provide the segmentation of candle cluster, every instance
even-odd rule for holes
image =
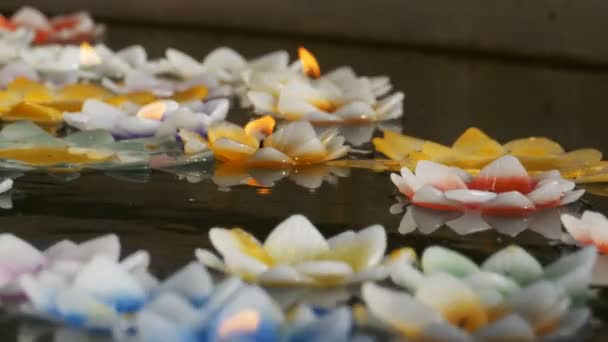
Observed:
[[[222,255],[222,260],[202,248],[195,252],[199,262],[193,261],[162,281],[150,272],[150,254],[142,249],[122,258],[120,242],[114,234],[78,243],[65,239],[41,251],[12,234],[0,234],[0,298],[20,301],[19,310],[72,328],[111,335],[118,340],[158,341],[199,341],[241,339],[270,341],[289,340],[316,340],[331,337],[331,341],[349,341],[364,337],[373,338],[373,329],[388,330],[394,337],[449,340],[456,337],[486,341],[506,336],[531,340],[541,337],[571,337],[589,320],[589,310],[583,305],[589,296],[589,284],[597,253],[591,246],[544,267],[520,247],[510,246],[493,254],[480,266],[457,252],[437,246],[427,247],[419,261],[411,248],[400,248],[386,255],[386,232],[382,226],[375,225],[359,231],[347,231],[326,240],[304,216],[294,215],[278,225],[263,244],[241,229],[212,228],[209,233],[211,241]],[[342,293],[333,299],[328,294],[319,305],[313,291],[308,294],[302,288],[340,289]],[[344,305],[358,292],[352,288],[361,284],[361,303],[351,307]],[[235,276],[217,280],[203,265]],[[389,279],[404,290],[388,289],[374,282]],[[289,292],[285,303],[275,292],[281,288]]]
[[[241,184],[266,190],[283,177],[311,190],[348,174],[350,166],[401,168],[401,173],[389,177],[407,199],[390,209],[399,213],[409,205],[398,231],[404,234],[417,229],[427,235],[445,223],[461,236],[493,227],[500,232],[512,236],[529,227],[549,239],[596,246],[606,252],[606,217],[588,211],[579,219],[560,210],[579,200],[585,190],[575,189],[575,183],[606,180],[607,169],[600,152],[589,148],[567,152],[559,144],[546,138],[524,138],[501,144],[475,127],[464,132],[451,147],[384,129],[384,136],[372,139],[378,123],[385,128],[403,115],[404,92],[395,91],[388,76],[360,76],[350,65],[323,73],[319,62],[310,51],[300,46],[297,60],[291,60],[288,51],[275,51],[250,60],[229,47],[220,47],[199,58],[169,47],[160,58],[151,58],[143,46],[134,45],[115,51],[95,40],[104,32],[86,13],[48,18],[38,11],[26,7],[9,18],[0,16],[0,170],[22,171],[43,170],[63,175],[89,169],[106,172],[149,171],[151,169],[174,173],[193,183],[209,176],[222,190]],[[115,234],[79,243],[65,239],[42,251],[12,234],[0,234],[0,302],[18,303],[17,311],[86,332],[97,332],[121,341],[372,341],[378,332],[397,339],[492,341],[498,339],[536,340],[570,338],[590,320],[585,304],[597,253],[595,246],[585,247],[546,266],[519,247],[511,246],[494,253],[479,266],[464,255],[440,246],[427,247],[420,260],[411,247],[387,252],[387,231],[379,224],[361,230],[348,230],[327,238],[303,215],[292,215],[272,230],[263,242],[241,228],[210,228],[208,238],[215,251],[200,248],[193,251],[196,259],[162,281],[151,272],[149,251],[138,251],[121,258],[121,245]],[[355,147],[372,141],[377,151],[392,159],[361,160]],[[232,103],[237,103],[254,116],[241,126],[231,116]],[[0,193],[10,193],[16,173],[0,181]],[[560,217],[575,241],[546,221],[559,222]],[[206,175],[213,160],[213,174]]]

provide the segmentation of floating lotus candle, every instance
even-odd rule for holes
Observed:
[[[508,154],[518,157],[528,170],[537,171],[545,171],[555,169],[562,171],[569,170],[573,171],[599,162],[602,157],[601,152],[595,149],[583,149],[567,152],[557,143],[546,138],[540,137],[525,138],[514,140],[502,145],[477,128],[469,128],[449,147],[434,142],[400,134],[390,131],[384,131],[384,138],[373,138],[373,143],[377,150],[392,159],[400,162],[413,169],[418,161],[429,160],[451,166],[456,166],[472,171],[477,171],[487,164],[504,155]],[[571,178],[569,174],[563,174]]]
[[[563,214],[561,217],[561,221],[566,229],[578,243],[585,245],[595,245],[603,253],[608,253],[608,219],[600,213],[589,211],[585,211],[579,219],[574,216],[569,214]]]
[[[37,168],[52,169],[79,169],[85,167],[93,167],[101,169],[123,168],[128,169],[140,169],[148,167],[149,152],[144,141],[116,142],[110,133],[101,131],[80,132],[69,135],[64,138],[56,138],[31,122],[23,121],[7,125],[0,131],[0,168],[10,170],[29,170]]]
[[[401,171],[401,175],[391,173],[391,179],[400,192],[407,196],[414,205],[439,210],[478,210],[486,214],[499,215],[521,215],[541,209],[562,206],[576,201],[584,194],[584,190],[574,190],[575,183],[562,179],[558,172],[548,172],[531,177],[516,157],[507,155],[495,160],[482,169],[477,176],[472,177],[462,169],[447,166],[430,161],[419,161],[414,175],[406,166]]]
[[[16,296],[23,293],[23,288],[18,284],[18,279],[25,274],[42,276],[43,272],[54,272],[66,277],[72,277],[87,263],[97,256],[101,256],[113,262],[118,262],[120,254],[120,243],[116,235],[106,235],[77,244],[69,240],[64,240],[51,246],[42,252],[27,242],[11,234],[0,234],[0,251],[2,255],[2,261],[0,265],[1,282],[0,289],[0,296]]]
[[[9,121],[28,120],[47,125],[60,124],[63,120],[62,111],[79,109],[83,101],[88,98],[109,98],[111,94],[102,88],[93,85],[85,84],[67,86],[57,90],[51,89],[39,83],[21,77],[14,80],[10,83],[5,91],[0,91],[0,118],[5,121]]]
[[[269,73],[288,69],[289,59],[289,54],[283,50],[271,52],[253,59],[248,60],[230,47],[219,47],[208,54],[200,64],[186,63],[192,66],[192,70],[202,70],[216,76],[223,82],[231,84],[247,83],[253,74],[262,73]],[[188,60],[192,60],[192,57],[177,54],[173,50],[174,56],[173,61]],[[169,51],[167,51],[167,60],[170,60]]]
[[[310,123],[306,122],[293,122],[279,128],[273,132],[275,123],[271,116],[266,116],[260,119],[249,122],[244,128],[228,122],[220,122],[213,124],[209,127],[206,141],[198,135],[185,130],[180,131],[180,137],[185,142],[185,153],[195,153],[207,149],[212,150],[216,159],[224,163],[257,168],[284,168],[317,164],[342,157],[348,153],[349,147],[344,145],[344,138],[338,135],[336,130],[329,130],[318,136]]]
[[[180,296],[165,291],[143,310],[135,315],[131,334],[124,337],[136,337],[138,341],[154,341],[158,340],[184,342],[196,340],[217,341],[244,339],[254,341],[277,341],[281,340],[298,341],[315,341],[328,338],[334,341],[350,341],[358,334],[353,331],[352,315],[348,308],[342,307],[331,310],[321,316],[308,306],[299,305],[286,316],[277,304],[264,290],[258,287],[244,284],[232,278],[219,284],[212,292],[207,303],[201,307],[194,306]]]
[[[186,129],[204,134],[211,123],[225,119],[229,108],[229,101],[225,99],[218,99],[205,102],[193,101],[180,104],[171,100],[159,100],[143,106],[138,106],[131,104],[124,104],[120,107],[116,107],[98,100],[87,100],[84,104],[81,112],[65,113],[64,117],[65,123],[84,131],[102,129],[111,132],[113,136],[119,139],[157,136],[174,137],[179,129]]]
[[[73,14],[48,18],[42,13],[36,9],[29,7],[24,7],[18,10],[9,20],[0,15],[0,29],[5,30],[15,30],[21,28],[33,31],[35,34],[34,43],[38,44],[55,43],[70,43],[93,40],[101,36],[105,29],[103,25],[95,24],[87,12],[81,12]]]
[[[406,288],[407,292],[391,290],[371,283],[363,285],[363,298],[373,317],[410,338],[442,340],[470,340],[514,339],[535,340],[542,337],[571,336],[587,322],[590,316],[589,309],[575,306],[580,300],[588,297],[591,274],[598,252],[593,248],[587,248],[562,258],[543,269],[539,262],[521,248],[513,246],[505,248],[490,257],[479,267],[467,257],[442,247],[434,246],[426,249],[421,259],[422,271],[408,264],[393,268],[392,280]]]
[[[382,262],[386,245],[386,234],[384,228],[377,225],[369,227],[358,232],[348,231],[326,240],[312,224],[304,216],[294,215],[284,221],[276,227],[262,244],[250,234],[240,229],[212,228],[209,233],[212,244],[222,256],[222,261],[212,253],[203,249],[197,249],[196,254],[199,260],[207,266],[224,272],[236,274],[249,281],[276,286],[299,285],[329,287],[369,280],[384,279],[391,265]],[[407,253],[402,256],[408,258]]]
[[[378,78],[357,77],[351,69],[347,67],[341,68],[321,77],[315,73],[319,70],[318,64],[312,55],[306,50],[300,49],[303,72],[312,73],[316,80],[304,77],[291,77],[285,78],[280,75],[265,80],[261,86],[250,85],[250,90],[247,94],[249,100],[253,105],[255,112],[259,114],[270,114],[288,120],[305,120],[322,123],[365,123],[399,118],[403,112],[402,104],[404,97],[403,93],[399,92],[378,100],[378,97],[383,95],[390,91],[390,84],[387,78],[382,77]],[[275,86],[268,86],[274,82]]]

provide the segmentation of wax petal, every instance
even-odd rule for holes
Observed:
[[[531,192],[527,194],[528,199],[529,199],[537,206],[541,207],[554,206],[560,203],[562,192],[562,186],[556,181],[554,182],[548,182],[536,188]]]
[[[255,238],[246,232],[239,229],[228,230],[220,228],[212,228],[209,233],[210,240],[214,246],[224,258],[227,268],[232,271],[254,276],[256,276],[268,269],[268,266],[275,262],[272,258]]]
[[[497,158],[504,154],[504,149],[501,144],[491,138],[481,130],[475,127],[470,127],[453,143],[452,148],[459,152],[467,154],[477,155],[492,159]]]
[[[164,318],[176,323],[190,324],[194,324],[198,321],[199,317],[198,313],[191,303],[187,301],[184,297],[172,292],[163,292],[146,306],[145,311],[151,311],[164,317]]]
[[[423,160],[418,162],[415,173],[418,178],[425,184],[429,184],[440,190],[444,191],[456,189],[464,189],[466,186],[458,174],[453,173],[449,167],[430,161]]]
[[[72,327],[79,328],[86,327],[94,329],[107,330],[111,330],[118,319],[117,312],[110,306],[96,299],[84,291],[73,289],[66,289],[59,293],[56,300],[57,310],[66,324]]]
[[[532,182],[526,170],[521,163],[515,156],[507,155],[493,161],[482,169],[478,175],[474,177],[472,182],[468,185],[471,189],[492,191],[499,193],[513,191],[518,191],[522,193],[528,193],[532,188]]]
[[[446,198],[444,193],[430,185],[427,184],[422,187],[416,191],[412,199],[413,203],[419,206],[431,209],[444,210],[458,210],[462,207],[460,203]]]
[[[195,262],[191,262],[173,274],[161,284],[158,290],[161,292],[166,291],[179,294],[191,301],[191,303],[198,305],[202,304],[207,298],[213,289],[213,285],[211,277],[205,268],[200,264]]]
[[[583,243],[587,243],[592,242],[592,236],[591,232],[592,226],[588,225],[582,220],[575,217],[569,214],[561,214],[561,220],[566,230],[578,241]]]
[[[152,311],[145,311],[137,315],[136,322],[138,333],[138,337],[141,341],[152,342],[174,341],[177,342],[188,342],[195,341],[196,339],[195,333],[187,328],[176,324],[168,319]]]
[[[533,202],[521,193],[516,191],[507,192],[500,193],[494,199],[484,203],[482,210],[485,213],[493,215],[503,215],[508,216],[512,215],[517,216],[535,210],[536,208]]]
[[[211,325],[207,330],[208,331],[207,340],[222,340],[241,339],[271,341],[279,341],[279,325],[283,323],[284,318],[281,310],[263,290],[254,286],[249,286],[237,292],[234,296],[220,311],[215,317]]]
[[[474,331],[487,323],[488,319],[486,313],[477,297],[470,287],[465,282],[445,273],[433,273],[426,278],[416,292],[415,298],[438,311],[445,319],[470,331]]]
[[[265,147],[258,150],[246,160],[249,165],[262,167],[283,166],[290,165],[294,163],[294,162],[291,158],[280,151],[272,147]]]
[[[287,265],[279,265],[268,270],[260,275],[258,279],[260,283],[271,286],[285,286],[299,284],[304,284],[311,283],[312,279],[301,274],[292,267]]]
[[[546,281],[542,281],[533,284],[514,293],[508,300],[507,306],[512,311],[523,318],[532,325],[535,331],[545,331],[552,328],[567,311],[570,304],[570,299],[560,285]]]
[[[470,205],[475,205],[483,203],[494,199],[497,195],[492,192],[474,190],[462,189],[457,189],[453,190],[449,190],[445,192],[445,195],[448,199],[464,203]]]
[[[545,267],[545,271],[544,276],[555,281],[562,286],[570,295],[577,298],[582,296],[584,300],[588,295],[588,287],[592,277],[593,269],[598,256],[597,248],[591,246],[579,250],[567,256],[561,258],[549,265]]]
[[[401,92],[397,92],[379,101],[376,106],[377,115],[377,119],[382,120],[390,120],[398,118],[402,116],[403,112],[403,102],[405,98],[405,94]]]
[[[378,264],[383,259],[386,248],[387,240],[385,228],[379,225],[375,225],[364,229],[352,235],[343,236],[339,239],[334,239],[330,250],[322,256],[325,259],[346,261],[355,271],[360,271],[364,269]]]
[[[526,138],[514,140],[507,143],[503,146],[512,154],[518,156],[537,157],[541,157],[553,154],[559,154],[564,152],[563,148],[556,142],[543,137],[532,137],[530,138]]]
[[[500,341],[505,340],[528,341],[532,342],[536,340],[535,333],[530,324],[518,315],[508,315],[478,330],[475,334],[475,338],[480,341]]]
[[[0,288],[16,280],[22,274],[34,272],[45,264],[46,259],[42,253],[34,247],[25,241],[11,234],[0,234]]]
[[[61,254],[57,253],[55,254],[55,258],[60,259],[69,259],[83,262],[87,262],[96,256],[103,256],[108,260],[115,262],[117,262],[120,256],[120,249],[121,251],[120,241],[117,235],[113,234],[108,234],[85,241],[77,245],[76,248],[66,248]]]
[[[469,258],[461,254],[446,248],[438,246],[432,246],[427,248],[426,248],[422,256],[422,260],[421,262],[423,271],[428,274],[435,272],[446,272],[457,277],[464,277],[479,271],[478,266]]]
[[[438,312],[405,293],[381,287],[373,283],[365,283],[362,288],[362,296],[364,301],[371,312],[377,318],[403,333],[410,336],[414,336],[421,332],[427,325],[433,322],[440,322],[442,319]]]
[[[103,256],[96,256],[79,271],[74,280],[74,289],[86,293],[96,299],[109,305],[119,312],[130,312],[141,308],[145,299],[145,294],[140,284],[125,270],[116,263]]]
[[[224,272],[226,271],[226,267],[223,261],[219,259],[216,255],[209,251],[205,249],[197,248],[195,251],[195,256],[201,263],[207,267],[214,269],[218,271]]]
[[[351,309],[342,306],[341,308],[335,309],[330,313],[307,325],[302,327],[289,335],[288,341],[293,342],[313,341],[330,342],[343,342],[350,341],[350,337],[352,326],[352,322]]]
[[[485,260],[482,266],[482,270],[493,272],[504,275],[524,285],[528,284],[541,277],[543,273],[543,269],[540,263],[535,258],[520,247],[516,246],[508,246],[495,253]]]
[[[425,277],[420,271],[409,264],[405,264],[394,267],[391,273],[391,280],[396,284],[402,287],[406,288],[412,292],[414,292],[423,284]]]
[[[353,270],[347,263],[339,261],[328,261],[322,260],[320,261],[308,261],[297,264],[295,268],[298,272],[304,275],[315,279],[315,280],[319,285],[328,286],[333,286],[344,282],[353,274]]]
[[[359,101],[356,101],[343,106],[333,113],[344,120],[375,120],[376,118],[374,109],[367,103]],[[374,97],[370,92],[369,96]]]
[[[271,257],[278,262],[290,264],[312,259],[321,254],[329,250],[329,245],[325,239],[314,225],[305,217],[301,215],[293,215],[279,224],[270,234],[265,241],[264,248]]]
[[[276,101],[275,97],[268,93],[259,91],[250,91],[247,93],[247,97],[254,107],[254,110],[258,113],[267,113],[276,111]]]

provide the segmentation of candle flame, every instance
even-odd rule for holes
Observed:
[[[274,129],[276,122],[272,116],[267,115],[252,121],[246,124],[245,129],[246,134],[250,136],[256,137],[260,133],[266,136],[271,135]]]
[[[136,115],[141,118],[160,121],[163,117],[164,113],[167,109],[167,104],[163,101],[155,101],[140,108]]]
[[[310,51],[303,47],[298,47],[298,55],[301,62],[302,66],[303,73],[311,77],[315,78],[319,78],[321,73],[319,64],[315,57]]]
[[[85,66],[92,66],[96,65],[101,64],[101,59],[95,50],[89,43],[83,42],[80,46],[80,50],[79,59],[80,65]]]
[[[249,333],[255,331],[258,327],[261,321],[260,314],[256,310],[250,309],[245,310],[241,311],[232,316],[227,318],[220,324],[219,331],[219,337],[224,338],[245,333]]]

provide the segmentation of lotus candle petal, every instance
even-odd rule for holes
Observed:
[[[528,170],[535,171],[546,171],[554,169],[561,170],[563,176],[569,178],[575,178],[580,172],[597,164],[602,158],[601,152],[595,149],[582,149],[566,152],[557,142],[541,137],[533,137],[514,140],[502,145],[477,128],[472,127],[466,130],[450,147],[418,138],[399,134],[385,129],[383,138],[374,138],[372,142],[377,150],[393,160],[398,161],[413,169],[419,161],[428,160],[477,172],[489,163],[507,154],[517,157]]]
[[[19,10],[8,20],[0,15],[0,29],[11,30],[19,28],[24,28],[35,32],[35,37],[34,42],[38,44],[53,43],[71,43],[95,39],[102,35],[105,29],[103,25],[99,25],[95,24],[87,12],[81,12],[73,14],[48,18],[41,12],[31,7],[26,6]]]
[[[37,168],[72,169],[79,169],[83,167],[112,168],[117,167],[139,169],[148,167],[148,161],[150,154],[145,145],[145,141],[116,142],[109,132],[100,131],[80,132],[69,135],[64,138],[58,138],[51,135],[33,123],[24,121],[6,125],[0,132],[0,168],[14,170],[29,170]]]
[[[371,283],[364,284],[362,294],[372,316],[392,328],[410,338],[449,340],[456,338],[466,340],[496,336],[510,339],[524,336],[531,339],[558,334],[569,318],[582,313],[575,305],[584,293],[588,296],[591,270],[598,252],[592,248],[585,249],[563,258],[543,269],[538,262],[521,248],[513,246],[505,248],[492,256],[480,267],[465,256],[445,248],[434,246],[426,249],[422,257],[420,271],[409,264],[394,267],[391,277],[395,283],[407,289],[407,292],[387,289]],[[577,319],[577,327],[567,329],[573,334],[586,322]],[[576,286],[569,281],[576,279]],[[586,313],[584,317],[590,317],[586,308]]]
[[[309,122],[298,122],[290,123],[272,132],[274,125],[274,120],[268,116],[251,122],[244,128],[228,122],[216,122],[209,127],[207,141],[199,136],[186,131],[181,131],[180,136],[185,143],[186,153],[196,153],[207,148],[213,151],[215,158],[224,163],[256,168],[284,168],[296,166],[317,164],[342,157],[348,153],[349,147],[344,145],[344,138],[338,135],[336,130],[329,130],[318,136]]]
[[[167,291],[161,293],[141,311],[134,316],[132,330],[138,341],[149,341],[164,340],[179,341],[206,340],[213,341],[218,340],[241,339],[270,341],[287,340],[317,340],[322,337],[329,338],[333,341],[346,341],[352,338],[352,319],[350,310],[344,306],[321,315],[316,313],[309,307],[301,305],[294,309],[287,317],[276,303],[264,290],[256,286],[247,285],[234,278],[229,278],[221,283],[210,293],[209,300],[202,306],[194,305],[179,294]]]
[[[608,253],[608,219],[600,213],[591,211],[585,211],[579,219],[574,216],[569,214],[564,214],[561,216],[561,220],[565,228],[578,243],[585,245],[595,245],[603,253]]]
[[[221,255],[223,261],[207,250],[199,249],[195,253],[201,262],[209,267],[238,275],[249,281],[277,286],[282,285],[299,285],[328,287],[374,279],[382,279],[390,267],[382,261],[386,244],[386,234],[383,227],[375,225],[358,232],[348,231],[326,240],[312,224],[304,216],[294,215],[277,226],[262,244],[250,234],[240,229],[212,228],[209,234],[212,243]],[[408,254],[403,255],[407,260]]]
[[[404,97],[403,93],[396,93],[378,101],[373,88],[369,79],[365,78],[359,78],[354,80],[337,82],[331,78],[321,78],[317,80],[311,80],[300,77],[296,77],[287,81],[278,94],[274,94],[270,92],[252,90],[247,93],[249,101],[253,104],[255,112],[259,114],[271,114],[287,120],[306,120],[316,122],[344,122],[359,123],[395,119],[402,115],[402,102]]]
[[[18,29],[13,31],[9,30],[2,30],[2,18],[0,15],[0,65],[10,62],[17,59],[22,49],[26,48],[31,42],[34,36],[32,32],[24,29]]]
[[[41,273],[52,274],[51,278],[62,277],[69,279],[73,278],[84,266],[96,257],[100,256],[111,262],[118,263],[120,254],[120,243],[116,235],[107,235],[95,238],[78,244],[68,240],[59,241],[42,252],[25,241],[11,234],[1,234],[0,243],[3,252],[7,253],[2,263],[3,284],[0,288],[0,296],[16,296],[22,293],[22,289],[17,282],[19,277],[26,274],[36,276]],[[125,259],[124,266],[131,270],[138,271],[147,269],[149,257],[146,253],[140,252],[134,254],[129,258]]]
[[[116,107],[97,100],[87,100],[84,104],[81,112],[65,113],[64,118],[67,124],[84,131],[102,129],[111,132],[115,137],[123,139],[128,138],[158,136],[176,136],[178,129],[185,129],[198,132],[205,132],[211,123],[225,119],[230,104],[227,99],[218,99],[202,103],[198,101],[194,101],[181,104],[171,100],[156,101],[143,106],[124,104],[120,107]]]
[[[520,215],[532,212],[542,208],[550,208],[564,205],[577,201],[583,194],[585,190],[574,190],[574,183],[563,179],[558,172],[548,172],[532,178],[516,157],[507,155],[495,160],[482,169],[479,174],[473,177],[461,169],[450,167],[430,161],[419,161],[414,175],[407,167],[401,169],[401,175],[392,174],[391,179],[401,193],[407,196],[414,205],[439,210],[479,210],[485,214],[506,215]]]
[[[228,47],[220,47],[207,54],[200,67],[217,76],[223,81],[228,83],[237,84],[241,82],[249,83],[253,74],[273,73],[271,72],[282,71],[288,69],[289,59],[289,54],[285,51],[274,51],[247,61],[244,57],[234,50]]]

